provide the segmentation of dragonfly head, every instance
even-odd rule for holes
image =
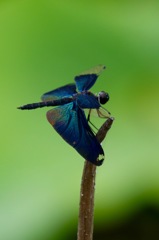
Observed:
[[[100,104],[106,104],[104,103],[108,102],[109,98],[109,94],[103,91],[102,91],[98,93],[98,100]]]

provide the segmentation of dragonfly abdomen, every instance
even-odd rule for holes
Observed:
[[[69,103],[73,101],[73,98],[71,97],[69,98],[63,98],[55,100],[43,102],[34,103],[30,104],[28,104],[18,107],[18,109],[25,110],[30,110],[38,108],[53,106],[57,106],[62,105]]]

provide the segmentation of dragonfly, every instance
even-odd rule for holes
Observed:
[[[18,107],[18,109],[25,110],[30,110],[38,108],[47,107],[55,107],[47,112],[47,119],[49,122],[62,138],[69,144],[85,159],[95,165],[98,166],[102,165],[104,158],[104,153],[103,149],[101,145],[98,141],[91,127],[91,123],[90,118],[92,112],[96,112],[96,115],[101,118],[110,118],[110,113],[105,109],[101,106],[109,101],[109,94],[104,91],[99,92],[98,94],[94,94],[88,90],[95,84],[97,79],[106,67],[103,65],[99,65],[78,75],[74,77],[75,82],[58,88],[48,92],[44,93],[41,97],[42,101],[37,103],[28,104]],[[88,116],[86,116],[85,112],[86,108],[88,111]]]

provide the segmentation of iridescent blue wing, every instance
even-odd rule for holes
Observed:
[[[67,97],[72,96],[75,92],[76,94],[76,85],[74,84],[68,84],[66,85],[56,89],[43,94],[41,98],[43,102],[44,101],[48,101],[55,100],[59,99],[63,97]]]
[[[106,67],[103,65],[99,65],[95,67],[82,73],[75,77],[75,80],[78,91],[81,92],[85,90],[89,90],[94,84],[98,77],[101,73]]]
[[[69,103],[64,106],[57,107],[47,112],[47,118],[50,123],[55,129],[62,137],[65,141],[75,148],[78,153],[84,158],[89,161],[98,166],[101,165],[104,159],[104,153],[102,148],[100,144],[97,140],[91,129],[88,124],[86,118],[82,109],[81,109],[73,103]]]

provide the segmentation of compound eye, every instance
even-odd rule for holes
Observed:
[[[101,104],[106,104],[104,103],[108,102],[109,98],[109,94],[103,91],[99,92],[98,96],[98,100],[100,103]]]

